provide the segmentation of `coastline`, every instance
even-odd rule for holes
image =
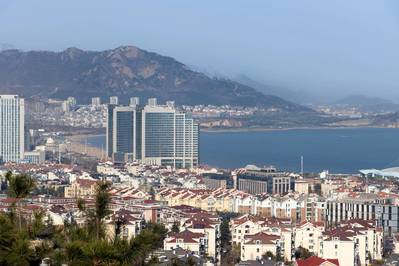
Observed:
[[[331,130],[354,129],[360,129],[364,128],[365,129],[369,128],[384,129],[399,129],[397,128],[392,127],[374,126],[336,126],[332,127],[326,126],[321,126],[319,127],[302,127],[280,128],[266,128],[260,127],[254,128],[222,128],[215,129],[205,128],[200,128],[200,131],[204,132],[213,133],[229,133],[229,132],[233,133],[256,132],[282,131],[306,130]]]
[[[68,148],[73,152],[82,154],[86,154],[90,156],[95,157],[102,160],[105,155],[105,150],[89,144],[86,145],[85,140],[88,138],[96,136],[100,136],[103,134],[93,134],[87,133],[89,134],[81,134],[65,136],[65,140],[68,142]]]
[[[301,127],[279,128],[256,127],[250,128],[200,128],[200,132],[213,133],[234,133],[257,132],[266,132],[283,131],[306,130],[332,130],[355,129],[365,129],[369,128],[370,129],[374,128],[377,129],[398,129],[398,127],[371,126],[320,126],[318,127]],[[81,133],[81,132],[75,135],[68,135],[64,138],[72,142],[78,142],[81,144],[85,144],[84,142],[85,138],[92,137],[100,136],[104,136],[106,134],[94,133]]]

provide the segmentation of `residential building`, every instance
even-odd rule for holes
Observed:
[[[253,194],[260,194],[264,193],[275,194],[285,194],[293,189],[293,181],[289,175],[284,172],[280,172],[274,167],[259,168],[259,167],[253,165],[249,165],[244,168],[237,171],[235,178],[235,188]]]
[[[385,233],[390,236],[398,232],[399,220],[399,206],[393,202],[395,200],[389,197],[381,197],[377,194],[371,193],[357,193],[354,192],[350,193],[343,193],[339,197],[327,199],[326,206],[326,213],[325,218],[328,226],[335,226],[347,220],[354,219],[375,220],[378,226],[382,227]]]
[[[140,159],[141,153],[136,148],[141,146],[141,112],[139,107],[109,105],[107,115],[107,154],[115,160],[113,161],[124,161]]]
[[[24,140],[25,136],[24,119],[24,99],[20,99],[18,95],[0,95],[0,162],[20,162],[24,157]]]
[[[69,186],[65,187],[64,196],[67,198],[82,198],[88,196],[92,196],[95,194],[97,181],[96,180],[88,179],[84,179],[78,178]]]
[[[198,126],[189,115],[176,109],[173,102],[169,102],[165,105],[158,105],[156,99],[153,98],[148,100],[148,104],[143,108],[142,115],[142,153],[141,160],[145,163],[149,164],[166,165],[176,168],[193,168],[197,167],[199,162],[198,143],[198,136],[199,130]]]
[[[340,266],[339,260],[337,259],[324,259],[316,256],[312,256],[306,259],[301,259],[297,260],[294,262],[294,266]]]
[[[25,161],[32,164],[40,164],[44,162],[45,160],[45,151],[43,150],[35,150],[33,151],[25,151],[24,154],[24,161]]]
[[[202,179],[206,187],[210,189],[225,188],[231,188],[232,186],[231,178],[230,174],[226,173],[207,173],[203,174],[203,179]]]
[[[92,107],[97,107],[101,105],[101,101],[100,97],[95,97],[91,98],[91,103]]]
[[[136,106],[140,105],[140,101],[139,97],[131,97],[129,102],[129,106]]]
[[[76,98],[74,97],[68,97],[66,101],[68,102],[71,107],[75,107],[77,103]]]
[[[169,234],[169,236],[165,238],[164,243],[164,250],[174,250],[180,248],[194,253],[198,255],[205,255],[206,251],[205,243],[207,242],[207,237],[205,234],[192,232],[188,230],[181,231],[183,232]]]
[[[324,223],[314,223],[305,221],[295,227],[294,234],[294,242],[295,247],[301,247],[305,248],[311,252],[315,254],[322,254],[323,241]]]
[[[355,220],[350,220],[337,227],[325,232],[323,235],[322,254],[319,254],[322,258],[339,259],[340,265],[346,266],[359,265],[369,265],[372,260],[379,260],[382,258],[383,242],[383,232],[382,228],[375,226],[373,221],[369,221],[357,219]]]
[[[111,96],[109,102],[109,104],[114,105],[118,105],[119,103],[119,101],[118,96]]]
[[[106,225],[106,235],[111,239],[115,238],[116,227],[119,226],[120,235],[119,236],[121,239],[130,240],[138,235],[141,231],[144,222],[140,214],[135,213],[131,211],[122,208],[117,210],[109,217],[105,223]]]
[[[258,260],[262,258],[267,252],[271,252],[275,257],[280,251],[279,243],[280,239],[280,236],[269,234],[264,232],[260,232],[253,235],[247,235],[242,239],[241,244],[241,261],[252,260]]]

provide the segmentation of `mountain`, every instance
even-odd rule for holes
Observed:
[[[389,112],[398,111],[399,109],[399,105],[390,100],[385,99],[377,97],[370,97],[362,95],[351,95],[333,103],[336,105],[342,105],[359,108],[361,110],[367,112]]]
[[[312,112],[312,110],[297,104],[292,103],[276,96],[266,95],[249,86],[227,79],[211,78],[204,74],[192,70],[188,67],[172,58],[143,50],[133,46],[125,46],[114,49],[102,51],[86,51],[76,48],[69,48],[61,52],[7,50],[0,52],[0,93],[16,93],[26,97],[33,97],[56,98],[64,99],[69,96],[75,96],[80,103],[88,103],[91,97],[99,96],[104,100],[113,95],[119,96],[125,103],[130,96],[149,97],[157,97],[160,101],[175,100],[177,104],[204,104],[246,106],[259,106],[291,112]]]
[[[274,95],[285,99],[291,101],[298,103],[304,103],[302,104],[313,102],[315,99],[306,93],[306,92],[294,90],[289,89],[278,86],[267,85],[253,79],[244,74],[240,74],[232,79],[240,83],[253,88],[265,94]]]

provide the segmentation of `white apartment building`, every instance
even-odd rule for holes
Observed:
[[[0,95],[0,159],[4,162],[18,162],[22,160],[24,156],[24,99],[20,99],[18,95]]]
[[[193,168],[197,167],[199,159],[198,152],[198,126],[189,115],[176,109],[173,102],[169,102],[165,105],[158,105],[156,99],[151,98],[143,109],[142,114],[142,140],[141,159],[144,163],[162,165],[169,165],[175,168]]]
[[[324,224],[322,223],[303,222],[295,228],[294,241],[296,247],[302,247],[307,249],[315,254],[319,254],[322,253],[323,241]]]

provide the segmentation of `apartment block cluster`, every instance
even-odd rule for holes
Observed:
[[[128,168],[114,167],[110,164],[99,165],[97,177],[73,166],[56,164],[37,165],[19,164],[7,164],[0,174],[3,176],[7,170],[16,173],[28,173],[36,179],[38,187],[44,191],[27,198],[22,205],[22,212],[27,222],[31,222],[36,212],[44,212],[52,221],[55,226],[62,228],[65,221],[75,222],[79,225],[84,222],[84,218],[77,205],[78,199],[83,199],[87,208],[94,208],[94,197],[98,180],[94,177],[110,180],[113,184],[109,192],[111,196],[109,207],[110,214],[105,221],[106,234],[110,238],[114,238],[116,222],[123,218],[124,222],[120,231],[120,238],[130,239],[138,235],[147,223],[162,223],[170,232],[164,242],[164,250],[157,251],[159,256],[169,255],[173,256],[176,252],[180,251],[196,258],[205,257],[210,261],[208,265],[212,265],[220,261],[221,250],[220,243],[220,227],[221,221],[218,215],[196,208],[182,205],[170,207],[165,202],[153,200],[153,196],[143,184],[144,179],[155,179],[159,176],[170,176],[173,171],[169,168],[156,166],[132,164]],[[15,200],[0,192],[0,211],[7,212],[12,208]],[[50,196],[49,191],[54,191],[54,188],[63,188],[63,194]],[[188,170],[184,170],[184,175],[189,176]],[[0,179],[0,183],[5,181]]]
[[[9,163],[1,167],[2,175],[9,170],[18,173],[28,173],[36,179],[38,186],[43,192],[27,200],[24,206],[24,213],[28,219],[38,210],[45,210],[60,227],[65,219],[73,219],[78,222],[82,220],[77,210],[76,199],[83,198],[88,206],[94,204],[93,198],[97,180],[102,178],[112,182],[112,199],[109,207],[112,213],[107,219],[107,232],[112,235],[115,220],[122,216],[129,220],[122,231],[122,237],[131,238],[138,234],[146,222],[155,222],[164,224],[170,231],[164,243],[164,250],[159,252],[160,257],[182,252],[200,257],[210,256],[213,264],[219,262],[221,254],[220,233],[221,219],[216,213],[237,213],[237,217],[230,220],[231,242],[239,248],[242,263],[260,260],[267,253],[284,260],[293,261],[296,252],[302,248],[309,250],[320,260],[338,260],[340,265],[366,265],[372,261],[381,259],[382,253],[386,246],[383,239],[389,239],[399,248],[398,226],[399,198],[396,185],[390,181],[368,181],[358,176],[340,176],[328,175],[321,178],[304,178],[269,167],[261,168],[250,166],[227,173],[208,168],[188,169],[175,169],[171,166],[161,166],[134,162],[122,164],[110,162],[98,164],[95,176],[75,166],[49,163],[41,164],[18,164]],[[0,210],[5,211],[12,206],[14,200],[4,195],[0,199]],[[59,191],[60,187],[62,192],[54,196],[45,195],[52,191]],[[254,186],[252,182],[261,182]],[[300,264],[300,259],[294,263]]]
[[[271,254],[282,259],[284,261],[292,261],[296,250],[304,248],[320,258],[337,260],[340,266],[367,265],[373,261],[382,259],[384,241],[382,228],[377,226],[373,221],[356,219],[345,221],[338,226],[327,230],[323,223],[305,221],[301,223],[293,225],[289,220],[274,218],[265,218],[253,216],[246,214],[231,220],[230,225],[233,243],[240,247],[240,255],[242,261],[249,261],[260,260],[263,254]]]
[[[199,163],[198,137],[199,131],[198,124],[196,124],[189,114],[182,112],[177,109],[172,101],[167,102],[166,105],[158,105],[156,98],[150,98],[145,106],[140,105],[139,98],[135,97],[131,98],[128,106],[119,105],[117,96],[110,98],[110,102],[107,113],[107,129],[106,144],[108,157],[118,162],[124,162],[138,160],[147,164],[167,165],[176,168],[193,168],[197,167]]]
[[[277,195],[273,196],[265,194],[263,195],[254,195],[235,189],[226,189],[220,188],[215,190],[203,189],[169,188],[161,188],[155,196],[156,200],[167,202],[168,206],[174,206],[182,204],[212,212],[230,212],[255,215],[270,218],[274,217],[283,219],[287,219],[291,222],[301,222],[305,221],[324,222],[325,220],[326,203],[325,199],[315,194],[311,194],[307,195],[295,193],[290,193],[283,196]]]

